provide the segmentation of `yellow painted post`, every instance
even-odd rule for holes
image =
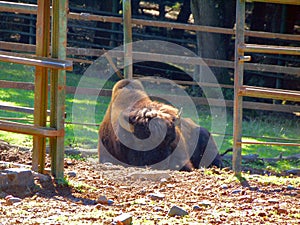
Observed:
[[[68,4],[68,0],[53,0],[52,8],[53,12],[52,21],[52,46],[51,53],[53,58],[57,58],[62,60],[66,59],[67,31],[67,20]],[[64,130],[65,112],[65,100],[66,78],[66,70],[51,69],[51,106],[50,123],[50,127],[55,128],[58,130]],[[50,137],[51,157],[51,172],[54,177],[58,180],[64,179],[64,135],[59,137]]]
[[[34,118],[34,125],[44,127],[46,126],[47,113],[48,91],[48,68],[36,66],[35,77],[35,81]],[[37,16],[36,37],[36,55],[39,56],[45,57],[49,56],[50,34],[50,0],[38,0],[38,12]],[[41,173],[45,172],[44,171],[45,164],[46,144],[46,138],[42,136],[33,136],[33,146],[32,165],[32,169]]]

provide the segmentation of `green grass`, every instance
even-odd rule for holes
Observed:
[[[65,145],[80,148],[84,148],[89,149],[97,147],[98,130],[98,126],[93,126],[81,124],[68,124],[73,121],[72,116],[73,104],[76,104],[80,113],[80,117],[77,122],[84,123],[92,123],[100,124],[102,120],[110,100],[110,97],[94,97],[81,95],[82,99],[75,99],[73,94],[66,95],[66,111],[67,115],[66,122],[66,128]],[[276,141],[271,138],[289,139],[297,139],[299,144],[300,130],[300,118],[296,116],[276,113],[260,113],[246,112],[247,120],[243,121],[243,140],[260,141]],[[0,63],[0,80],[19,81],[34,82],[34,68],[28,66],[16,65],[8,63]],[[0,89],[0,104],[8,104],[14,106],[34,107],[34,95],[33,91],[14,89]],[[243,145],[243,154],[259,154],[260,157],[276,157],[280,155],[286,156],[300,153],[300,147],[271,146],[259,145]],[[0,131],[0,138],[13,144],[30,147],[32,146],[32,137],[30,136]],[[225,129],[226,136],[220,147],[221,153],[228,148],[232,147],[232,131],[233,129],[232,114],[229,109],[227,113],[227,123]],[[199,106],[197,109],[200,119],[196,122],[210,130],[212,120],[209,107],[203,106]],[[273,170],[280,169],[288,169],[300,166],[300,162],[288,162],[282,161],[276,164],[253,165],[272,168]],[[27,119],[27,123],[32,123],[33,116],[28,114],[14,112],[0,111],[0,117],[7,117]],[[81,75],[71,73],[67,73],[67,85],[76,87],[81,79]],[[92,87],[100,82],[105,82],[97,78],[88,78],[83,86]],[[193,112],[188,108],[184,108],[184,116],[187,117]],[[113,86],[113,82],[108,82],[105,84],[108,88]],[[218,134],[213,135],[217,139],[222,136]],[[218,123],[218,118],[214,118]],[[90,108],[95,111],[91,112]]]

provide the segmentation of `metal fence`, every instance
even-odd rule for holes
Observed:
[[[90,41],[85,40],[78,42],[82,45],[72,42],[72,38],[68,38],[68,46],[67,53],[69,57],[74,63],[79,62],[85,64],[93,63],[93,59],[95,59],[114,46],[123,43],[123,36],[122,25],[123,19],[118,15],[108,15],[102,12],[94,12],[99,14],[93,14],[86,10],[80,12],[81,8],[72,9],[76,12],[71,10],[68,15],[68,30],[69,36],[73,35],[72,30],[76,33],[76,29],[80,28],[82,32],[78,32],[83,36],[87,33],[92,33],[96,30],[95,26],[88,26],[89,23],[102,22],[110,24],[115,24],[118,29],[110,31],[112,40],[118,40],[111,45],[99,49],[99,46],[96,46]],[[138,30],[137,27],[151,27],[184,30],[189,36],[180,40],[182,42],[175,42],[179,40],[173,38],[166,39],[184,46],[189,46],[195,52],[196,43],[194,31],[219,33],[226,35],[235,36],[235,31],[234,29],[195,25],[191,24],[186,24],[164,21],[159,21],[131,18],[130,22],[132,23],[133,31],[132,36],[134,40],[154,37],[160,40],[164,40],[164,38],[155,34],[151,36]],[[245,70],[252,73],[275,77],[277,73],[279,78],[281,74],[287,74],[299,76],[299,68],[276,65],[272,65],[257,63],[246,63]],[[16,17],[20,15],[27,15],[29,19],[36,15],[37,5],[12,4],[8,2],[1,2],[0,7],[1,11],[9,12]],[[300,41],[300,35],[295,35],[249,31],[245,31],[245,36],[273,39],[295,41]],[[291,112],[297,111],[297,106],[287,105],[262,104],[260,103],[254,104],[246,102],[245,108]],[[0,49],[14,51],[30,52],[35,53],[35,45],[0,41]],[[203,59],[206,64],[211,67],[225,68],[233,72],[234,66],[234,62],[229,60]],[[220,84],[228,90],[233,90],[233,84]],[[194,65],[200,61],[194,58],[188,60]],[[231,99],[227,99],[227,105],[232,108],[233,104]],[[187,60],[179,57],[175,60],[177,64],[181,60]],[[165,73],[165,69],[161,68],[160,73]],[[76,20],[77,24],[74,29],[72,27]],[[164,58],[168,61],[168,56]],[[186,84],[191,84],[189,80]],[[13,14],[18,11],[18,14]],[[7,87],[8,84],[3,84]],[[297,60],[293,58],[290,60]],[[105,15],[99,15],[101,13]]]
[[[81,12],[77,9],[74,11],[70,11],[67,15],[69,22],[69,31],[68,35],[77,35],[76,29],[85,29],[88,31],[95,30],[95,28],[90,28],[87,23],[101,22],[106,23],[116,24],[118,29],[112,30],[108,39],[112,44],[104,50],[101,45],[95,45],[91,42],[69,42],[66,54],[75,62],[91,63],[94,56],[98,57],[116,45],[123,44],[123,34],[122,27],[125,20],[118,15],[98,15],[87,12]],[[235,61],[210,59],[202,59],[195,57],[190,57],[172,56],[160,54],[156,56],[150,55],[155,62],[155,58],[161,62],[172,63],[188,62],[193,65],[200,65],[204,61],[208,66],[225,68],[237,71],[246,70],[258,73],[266,73],[278,74],[282,73],[300,77],[299,68],[276,65],[272,65],[253,63],[241,64],[248,58],[244,57],[244,52],[274,53],[278,51],[282,54],[294,52],[299,56],[299,49],[284,48],[276,48],[272,50],[268,47],[260,47],[248,45],[239,45],[244,42],[242,40],[236,47],[236,56]],[[208,32],[235,36],[237,41],[241,35],[251,37],[295,41],[300,41],[300,35],[294,35],[244,30],[244,27],[239,22],[245,19],[237,17],[237,27],[234,29],[206,26],[202,26],[191,24],[184,24],[172,22],[148,20],[128,17],[127,23],[135,31],[138,26],[148,27],[181,29],[190,32],[188,40],[166,38],[155,35],[156,39],[172,41],[181,45],[196,46],[196,42],[194,32]],[[291,112],[300,111],[298,105],[279,105],[260,103],[241,102],[242,95],[247,95],[257,97],[265,97],[259,94],[262,89],[251,90],[241,84],[236,73],[234,85],[221,84],[221,87],[235,89],[235,101],[227,100],[225,105],[232,107],[236,110],[241,111],[241,104],[245,108],[286,112]],[[27,43],[20,43],[4,41],[0,41],[0,49],[12,52],[5,52],[5,62],[10,56],[12,62],[23,63],[29,63],[27,57],[17,59],[18,55],[15,53],[20,51],[35,54],[34,35],[28,35],[33,38]],[[0,11],[8,13],[12,17],[17,17],[21,14],[24,19],[34,20],[38,14],[38,5],[15,3],[0,1]],[[239,133],[241,126],[241,114],[235,116],[235,129],[234,133],[235,147],[235,171],[239,171],[240,158],[241,134]],[[23,83],[18,85],[14,82],[1,82],[0,86],[5,88],[12,87],[16,88],[28,85]],[[133,40],[153,38],[147,34],[132,33]],[[148,53],[138,53],[133,51],[129,57],[135,58],[135,57],[148,59]],[[290,99],[298,101],[298,92],[294,91],[286,91],[287,96],[297,96]],[[205,105],[205,99],[198,98],[194,101]],[[244,14],[243,8],[237,8],[237,15]],[[115,52],[116,56],[124,57],[123,52]],[[182,84],[193,84],[189,81],[177,81]],[[49,67],[49,59],[45,59],[46,67]],[[236,5],[245,4],[245,1],[238,1]],[[297,4],[300,3],[297,0],[284,3],[293,3]],[[30,24],[29,29],[31,33],[34,29]],[[263,1],[266,2],[278,2],[276,1]],[[34,63],[31,65],[42,66]],[[84,47],[78,45],[84,43]],[[219,104],[216,99],[215,104]],[[72,25],[75,21],[79,22]],[[99,31],[107,32],[100,29]],[[18,12],[17,16],[14,12]],[[55,70],[60,69],[56,67]],[[274,92],[271,93],[272,97]]]
[[[234,87],[235,91],[234,98],[234,126],[233,135],[234,139],[233,150],[234,148],[233,157],[233,168],[236,174],[241,174],[241,166],[242,156],[241,152],[242,148],[242,144],[256,144],[271,145],[294,146],[300,146],[299,143],[268,142],[252,142],[242,141],[242,126],[243,98],[244,96],[262,98],[285,100],[300,102],[300,91],[295,91],[279,89],[265,88],[253,86],[246,86],[243,81],[244,71],[244,63],[251,60],[251,56],[245,56],[245,53],[253,52],[267,54],[275,54],[300,55],[300,47],[282,46],[261,45],[251,44],[245,44],[245,8],[246,0],[237,0],[236,17],[236,31],[235,54],[235,68]],[[275,3],[300,5],[300,1],[294,0],[289,1],[271,0],[258,0],[261,2]],[[298,71],[297,77],[300,73],[300,69]]]
[[[0,129],[11,132],[33,135],[33,144],[32,169],[45,174],[46,138],[50,138],[51,158],[51,173],[58,179],[64,179],[64,119],[65,97],[65,84],[66,70],[72,69],[72,63],[66,60],[66,40],[67,18],[67,0],[57,1],[53,1],[51,5],[51,0],[39,0],[36,9],[37,16],[36,33],[36,47],[35,56],[23,54],[12,54],[9,52],[0,51],[0,61],[36,66],[35,74],[34,91],[34,125],[1,120],[0,123]],[[48,72],[51,71],[50,79],[51,83],[50,95],[51,99],[50,103],[50,127],[47,126],[48,106]],[[10,10],[16,10],[16,4],[4,2],[1,2],[1,5],[10,4]],[[52,16],[52,26],[50,25]],[[52,39],[50,39],[50,30]],[[51,10],[50,6],[52,6],[52,15]],[[50,54],[50,47],[51,49],[51,57]]]

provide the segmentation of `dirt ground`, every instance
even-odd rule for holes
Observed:
[[[114,218],[123,213],[128,213],[132,215],[132,224],[271,224],[300,224],[300,177],[293,176],[285,177],[278,177],[254,174],[244,174],[244,179],[239,180],[235,177],[230,169],[201,169],[190,172],[164,171],[156,171],[138,168],[126,168],[109,164],[98,164],[95,159],[78,160],[65,158],[65,171],[66,179],[64,184],[56,184],[52,178],[47,179],[35,177],[36,187],[27,191],[9,190],[0,193],[0,224],[113,224]],[[1,141],[0,146],[0,161],[19,163],[26,165],[31,165],[31,153],[11,146]],[[168,216],[169,209],[175,205],[183,209],[189,214],[185,216]],[[10,194],[21,199],[17,202],[12,204],[8,200]],[[47,166],[49,166],[49,157],[47,157]],[[123,225],[119,221],[114,224]]]

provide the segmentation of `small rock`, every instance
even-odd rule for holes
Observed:
[[[211,190],[213,188],[209,185],[207,186],[206,186],[202,189],[205,190]]]
[[[7,195],[6,197],[5,195],[5,200],[7,200],[14,197],[13,195]]]
[[[231,171],[230,167],[224,167],[222,170],[225,172],[227,172]]]
[[[235,194],[241,193],[241,190],[239,189],[235,189],[237,190],[234,190],[230,193]]]
[[[278,208],[277,211],[278,214],[288,214],[288,211],[286,209],[282,208]]]
[[[267,216],[267,213],[264,211],[262,211],[258,213],[258,216],[263,217]]]
[[[128,225],[132,224],[132,215],[128,213],[122,213],[122,214],[118,216],[113,219],[113,224],[116,224],[117,225],[121,223],[123,225]]]
[[[143,189],[139,191],[138,194],[143,195],[144,195],[148,192],[144,189]]]
[[[6,197],[5,196],[6,202],[8,205],[12,205],[16,203],[18,203],[22,201],[22,199],[15,197],[14,197],[10,195]]]
[[[167,183],[168,180],[165,178],[163,178],[159,181],[162,183]]]
[[[130,186],[121,186],[118,188],[125,190],[129,190],[130,188]]]
[[[103,195],[99,197],[96,202],[104,205],[112,205],[114,203],[113,200],[107,198],[107,197]]]
[[[300,176],[300,169],[294,169],[290,170],[285,171],[289,174]]]
[[[161,181],[162,179],[166,179],[166,180],[171,178],[171,176],[168,172],[158,171],[147,171],[143,172],[134,172],[128,175],[131,178],[136,180],[141,179],[139,180],[144,180]]]
[[[162,207],[157,206],[153,208],[153,211],[158,212],[159,212],[163,211]]]
[[[266,203],[266,200],[258,198],[259,199],[254,199],[253,201],[254,203],[258,203],[262,204]]]
[[[1,175],[6,175],[5,176],[8,178],[3,180],[6,182],[0,182],[1,184],[1,188],[5,190],[5,189],[13,187],[17,187],[24,188],[22,187],[29,188],[34,187],[34,177],[32,171],[28,169],[24,168],[9,168],[2,171],[1,170]],[[1,176],[2,178],[1,180],[4,178]]]
[[[114,201],[110,199],[108,199],[107,203],[109,206],[114,204]]]
[[[99,197],[98,198],[97,202],[102,203],[106,203],[108,199],[107,198],[106,196],[102,195]]]
[[[173,206],[172,206],[168,213],[168,216],[184,216],[188,215],[188,212],[182,208],[175,205]]]
[[[165,197],[165,195],[161,193],[151,193],[147,196],[152,200],[163,200]]]
[[[280,203],[280,200],[278,199],[273,199],[275,198],[271,199],[268,199],[268,203],[271,203],[276,204]]]
[[[287,190],[294,190],[296,188],[294,186],[290,185],[288,185],[287,188]]]
[[[166,188],[161,188],[160,187],[159,192],[165,192],[166,190]]]
[[[212,203],[209,201],[205,200],[201,202],[198,204],[201,206],[207,207],[211,207]]]
[[[222,184],[221,187],[223,189],[228,189],[228,185],[226,184]]]
[[[252,203],[254,199],[253,198],[252,196],[248,195],[245,195],[241,196],[237,199],[240,201],[246,203]]]
[[[74,171],[69,171],[67,174],[68,177],[76,177],[77,173]]]
[[[99,210],[102,209],[103,205],[101,204],[97,204],[96,203],[95,208]]]
[[[174,188],[176,186],[173,184],[167,184],[166,187],[169,188]]]
[[[37,178],[42,182],[47,182],[51,180],[51,176],[50,175],[40,174],[42,173],[33,172],[34,177]]]
[[[76,164],[71,160],[67,160],[66,163],[67,166],[71,166]]]
[[[76,177],[77,175],[78,174],[74,171],[69,171],[67,174],[68,177]]]
[[[199,205],[195,205],[192,207],[193,211],[197,211],[202,209],[201,208]]]

